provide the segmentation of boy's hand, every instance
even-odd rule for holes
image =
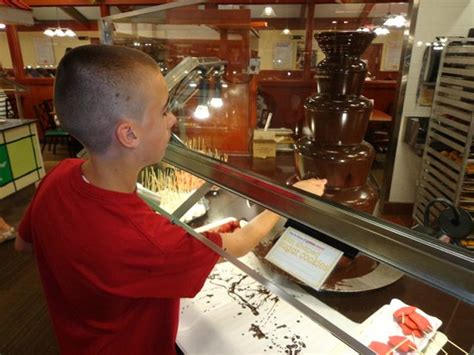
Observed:
[[[297,182],[293,184],[293,186],[299,189],[312,193],[321,197],[324,193],[325,186],[328,180],[324,179],[320,179],[310,178],[312,179],[302,180]]]

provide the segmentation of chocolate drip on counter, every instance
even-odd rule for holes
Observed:
[[[378,199],[378,190],[368,183],[367,179],[375,154],[373,147],[363,140],[373,106],[372,102],[361,94],[367,70],[366,63],[359,58],[375,37],[374,33],[350,31],[319,32],[315,37],[326,58],[317,65],[316,74],[317,88],[316,93],[305,100],[305,130],[298,130],[309,132],[309,136],[299,138],[295,145],[295,161],[298,178],[303,179],[314,177],[327,179],[328,181],[324,197],[328,199],[371,214]]]
[[[253,332],[253,337],[255,337],[259,339],[265,338],[265,334],[262,331],[258,325],[252,323],[250,328],[249,331]]]
[[[216,288],[221,288],[225,290],[229,297],[240,304],[242,308],[250,310],[254,318],[247,332],[241,333],[242,338],[250,336],[266,343],[264,352],[273,353],[299,354],[307,347],[301,336],[294,332],[293,325],[299,324],[302,318],[301,314],[289,324],[282,323],[278,321],[275,313],[280,301],[279,297],[271,293],[268,289],[248,279],[248,275],[239,273],[230,277],[223,277],[217,272],[213,272],[208,277],[209,282]],[[214,298],[214,294],[209,292],[213,289],[209,289],[206,293],[200,296],[201,301]],[[237,313],[233,318],[245,316],[245,311]],[[211,310],[216,306],[208,305]],[[209,310],[204,309],[204,314]]]

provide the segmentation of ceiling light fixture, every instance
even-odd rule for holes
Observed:
[[[222,84],[220,80],[218,79],[215,84],[214,92],[213,96],[210,101],[210,105],[215,108],[220,108],[223,106],[222,93],[221,95],[222,88]]]
[[[72,30],[68,28],[61,28],[60,26],[58,13],[58,9],[56,7],[57,27],[55,28],[51,27],[46,29],[43,33],[45,35],[49,37],[55,37],[53,36],[62,37],[75,37],[76,33]]]
[[[59,37],[75,37],[76,35],[76,33],[70,29],[68,28],[64,28],[58,27],[56,28],[50,28],[46,29],[43,33],[44,34],[47,36],[52,37],[56,36]]]
[[[291,35],[291,32],[289,28],[287,27],[283,29],[281,33],[281,34],[286,35]]]
[[[394,27],[399,28],[403,27],[407,25],[407,21],[405,17],[402,15],[391,15],[385,20],[384,25],[384,26],[389,27]]]
[[[379,26],[374,29],[374,33],[378,36],[381,36],[386,35],[390,33],[389,29],[384,26]]]
[[[261,16],[262,17],[275,17],[276,15],[275,11],[274,10],[271,6],[266,6],[263,10]]]
[[[208,104],[208,81],[204,78],[202,78],[199,87],[200,94],[199,99],[199,103],[194,112],[193,116],[197,119],[204,120],[209,118],[210,114]]]

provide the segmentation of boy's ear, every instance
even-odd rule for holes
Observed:
[[[116,130],[116,137],[118,142],[123,146],[127,148],[134,148],[138,146],[139,140],[139,139],[135,132],[134,125],[129,122],[125,121],[118,124]]]

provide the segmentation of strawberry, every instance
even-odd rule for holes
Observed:
[[[410,319],[417,325],[417,329],[418,329],[423,332],[429,332],[433,330],[433,328],[431,324],[425,317],[420,314],[416,312],[410,314]]]
[[[386,344],[380,342],[374,341],[369,344],[369,348],[375,352],[380,355],[393,355],[393,352],[391,351],[391,347]]]
[[[402,307],[394,312],[393,315],[396,318],[400,318],[403,314],[406,318],[406,316],[414,312],[417,308],[413,306],[405,306],[407,307]]]
[[[411,315],[409,316],[404,317],[404,324],[408,327],[413,330],[418,329],[419,329],[418,325],[411,319]]]
[[[396,347],[399,351],[403,352],[407,352],[412,351],[417,349],[416,345],[411,341],[407,338],[402,336],[390,336],[389,339],[389,343],[392,347]]]
[[[403,323],[399,323],[400,326],[404,335],[411,335],[413,330],[408,327],[404,324]]]

